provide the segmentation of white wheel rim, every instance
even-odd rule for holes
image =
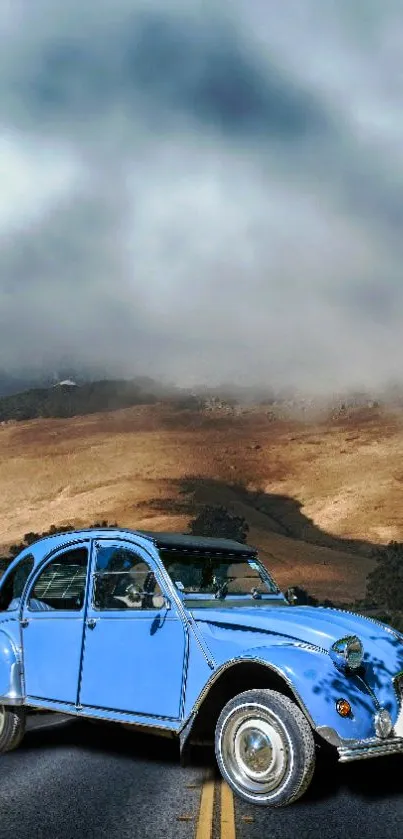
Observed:
[[[5,720],[5,711],[4,706],[0,705],[0,735],[2,734],[4,726]]]
[[[236,785],[253,796],[267,796],[271,793],[275,795],[292,765],[292,757],[289,738],[283,724],[275,714],[268,708],[250,706],[237,708],[229,714],[223,725],[219,746],[225,770]]]
[[[279,734],[268,721],[257,718],[251,718],[241,724],[235,734],[234,747],[235,757],[243,773],[254,780],[263,782],[272,776],[275,778],[282,773],[285,758],[283,742]]]

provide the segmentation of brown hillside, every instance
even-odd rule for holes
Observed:
[[[257,545],[282,588],[297,583],[320,597],[349,600],[363,594],[366,576],[374,563],[369,557],[372,546],[392,539],[403,540],[403,428],[400,417],[373,410],[344,419],[311,422],[275,421],[262,410],[236,416],[182,412],[160,405],[63,420],[41,420],[0,426],[0,542],[5,546],[21,539],[26,532],[47,530],[50,525],[73,523],[80,527],[102,517],[132,527],[183,531],[201,503],[218,503],[244,515],[250,526],[250,542]]]

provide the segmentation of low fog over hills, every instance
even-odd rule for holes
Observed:
[[[87,380],[70,376],[50,382],[45,379],[41,386],[24,388],[24,380],[8,380],[5,390],[0,397],[0,422],[19,421],[50,417],[71,417],[106,411],[113,411],[137,405],[152,405],[159,402],[167,403],[177,410],[241,413],[246,410],[263,409],[274,418],[287,416],[312,420],[322,415],[342,415],[361,408],[376,410],[381,406],[398,408],[403,406],[403,390],[397,387],[375,391],[348,391],[319,396],[298,389],[243,386],[228,383],[213,387],[202,386],[191,388],[181,388],[157,381],[147,376],[140,376],[133,379],[113,379]]]
[[[331,4],[318,0],[104,0],[56,4],[50,0],[1,4],[0,147],[0,364],[13,377],[30,367],[36,377],[60,368],[99,367],[98,379],[129,378],[145,375],[187,387],[231,381],[247,385],[300,388],[324,395],[346,390],[375,389],[402,378],[403,286],[401,281],[403,191],[401,2],[390,0],[343,0]]]

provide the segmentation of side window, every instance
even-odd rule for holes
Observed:
[[[126,610],[161,609],[164,604],[164,597],[154,573],[148,564],[133,550],[117,546],[97,547],[94,586],[93,603],[94,609],[105,610]]]
[[[88,563],[88,548],[80,547],[66,552],[56,557],[47,564],[36,580],[29,594],[28,607],[31,611],[50,610],[79,611],[83,608],[85,595],[86,578]]]
[[[34,559],[31,554],[24,557],[4,579],[0,589],[0,611],[11,611],[19,608],[21,597],[28,578],[34,566]]]

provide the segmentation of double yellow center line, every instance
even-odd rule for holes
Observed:
[[[228,785],[222,779],[221,784],[221,839],[235,839],[236,836],[235,827],[234,800],[232,791]]]
[[[202,789],[199,814],[196,830],[195,839],[211,839],[213,827],[214,796],[215,788],[215,784],[214,777],[208,776],[205,780]],[[225,781],[221,779],[220,784],[220,795],[221,799],[220,816],[220,839],[236,839],[235,825],[234,804],[233,795],[232,791]]]

